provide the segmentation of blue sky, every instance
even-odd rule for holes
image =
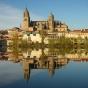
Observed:
[[[30,12],[31,20],[42,20],[46,19],[47,21],[47,18],[50,12],[52,12],[54,15],[56,20],[59,20],[66,23],[69,27],[69,28],[73,29],[84,28],[88,28],[88,0],[0,0],[0,29],[6,28],[10,28],[16,26],[18,26],[19,27],[22,21],[22,18],[23,12],[26,7],[28,8]]]

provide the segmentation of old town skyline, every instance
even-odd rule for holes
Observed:
[[[80,28],[88,28],[87,21],[88,21],[87,18],[87,0],[78,1],[80,0],[69,1],[69,0],[66,2],[62,0],[63,1],[56,1],[58,0],[50,2],[50,0],[46,1],[48,2],[43,2],[39,0],[37,1],[38,3],[37,3],[33,0],[29,2],[28,0],[23,1],[25,2],[20,2],[20,0],[16,2],[13,3],[11,0],[3,1],[1,0],[0,3],[0,20],[1,18],[0,22],[1,26],[0,24],[0,29],[11,28],[16,26],[19,27],[22,20],[22,14],[24,10],[24,9],[27,5],[28,10],[30,11],[31,19],[32,20],[40,20],[47,19],[47,17],[49,14],[49,12],[52,12],[54,15],[56,20],[59,20],[66,23],[69,27],[70,28],[75,28],[73,29]],[[41,7],[42,5],[42,8],[39,7]],[[45,6],[46,4],[46,8]],[[39,6],[38,5],[39,3]]]

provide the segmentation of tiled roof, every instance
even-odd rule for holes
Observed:
[[[76,29],[78,30],[74,30],[71,32],[82,33],[88,33],[88,29],[81,29],[83,30]]]

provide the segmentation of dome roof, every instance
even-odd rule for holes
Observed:
[[[54,17],[53,13],[51,11],[49,15],[50,17]]]
[[[54,19],[54,16],[51,11],[48,17],[50,19]]]

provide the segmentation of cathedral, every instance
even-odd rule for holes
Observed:
[[[76,30],[69,30],[68,26],[64,23],[63,23],[60,21],[58,21],[54,19],[54,16],[51,12],[49,15],[47,19],[48,20],[38,21],[31,21],[30,18],[30,14],[27,8],[26,8],[23,15],[23,20],[21,25],[20,28],[18,28],[16,27],[8,30],[8,37],[7,35],[8,39],[7,44],[8,46],[12,44],[12,40],[13,38],[18,36],[20,40],[21,39],[25,40],[29,42],[35,42],[33,43],[39,42],[37,43],[42,43],[43,37],[41,33],[43,33],[40,31],[44,30],[44,33],[48,34],[45,36],[44,43],[47,44],[49,43],[49,40],[56,39],[57,39],[63,36],[67,38],[79,39],[79,37],[83,39],[88,38],[88,29]]]
[[[23,15],[23,21],[21,25],[21,29],[24,31],[31,31],[29,32],[37,31],[44,30],[48,32],[68,32],[68,26],[66,24],[59,21],[55,21],[54,18],[54,16],[51,12],[50,15],[49,14],[48,19],[45,21],[30,21],[30,14],[27,8],[26,8]]]

